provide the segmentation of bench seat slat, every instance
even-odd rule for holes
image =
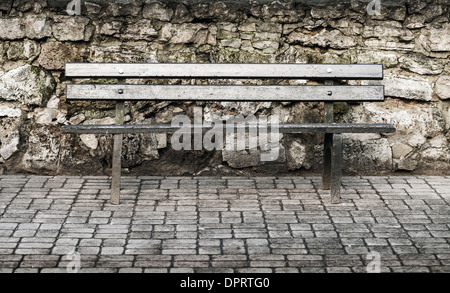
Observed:
[[[213,128],[211,126],[195,125],[179,127],[168,124],[154,124],[152,125],[69,125],[63,126],[62,131],[65,133],[88,134],[114,134],[137,133],[174,133],[182,128],[188,131],[192,131],[196,128],[201,128],[203,133]],[[390,124],[348,124],[326,123],[319,124],[281,124],[277,125],[279,133],[388,133],[395,132],[395,127]],[[254,124],[249,127],[267,128],[267,132],[273,127],[269,124],[265,127]],[[240,124],[242,125],[234,124],[234,128],[247,128],[248,130],[249,125]],[[223,131],[226,131],[224,123]]]
[[[136,63],[132,64],[116,63],[67,63],[65,69],[67,77],[82,77],[143,78],[233,78],[237,79],[241,78],[300,79],[375,79],[379,80],[383,79],[383,66],[380,64],[231,64],[215,63],[195,64],[183,63],[185,64],[162,63]]]
[[[298,86],[278,86],[272,85],[268,86],[248,85],[135,85],[69,84],[67,87],[67,100],[116,100],[139,101],[145,100],[164,101],[281,101],[384,101],[384,86],[380,85],[364,86],[316,86],[312,85]]]

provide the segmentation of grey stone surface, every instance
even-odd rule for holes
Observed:
[[[34,67],[30,65],[23,66],[8,72],[0,77],[0,97],[2,100],[15,101],[28,105],[41,105],[50,98],[52,92],[56,86],[53,76],[48,72],[37,67]]]
[[[91,193],[91,183],[108,187],[110,183],[109,177],[2,176],[0,178],[0,254],[0,273],[20,272],[65,273],[72,260],[70,253],[79,253],[81,272],[162,273],[191,272],[262,273],[323,272],[334,273],[367,272],[368,252],[380,252],[380,271],[385,272],[444,272],[450,269],[449,199],[450,177],[440,176],[376,177],[343,177],[342,202],[337,205],[329,204],[329,193],[319,190],[321,179],[317,177],[216,177],[123,177],[123,198],[120,206],[112,206],[108,200],[108,191],[102,197],[86,198],[81,195]],[[162,193],[166,196],[151,200],[145,199],[148,194]],[[188,190],[179,187],[189,180],[196,186]],[[271,186],[257,187],[260,182],[273,182]],[[213,191],[223,195],[204,198]],[[156,184],[151,187],[144,187],[149,180]],[[71,184],[79,184],[75,189]]]

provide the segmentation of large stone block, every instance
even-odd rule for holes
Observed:
[[[28,147],[22,159],[22,168],[34,172],[38,172],[41,170],[49,170],[53,171],[57,169],[58,165],[58,158],[61,146],[60,141],[55,129],[44,126],[32,130],[29,135],[27,143]]]
[[[25,24],[25,33],[27,38],[32,39],[40,39],[53,36],[52,35],[52,31],[51,27],[50,22],[46,16],[44,15],[29,15],[25,18],[24,22]]]
[[[444,69],[444,64],[440,61],[426,56],[421,54],[408,54],[403,56],[399,59],[400,67],[407,70],[411,72],[417,73],[421,75],[436,75],[442,73]]]
[[[89,50],[90,52],[87,62],[153,62],[158,62],[155,55],[157,54],[153,51],[145,44],[123,45],[114,45],[104,46],[92,45]]]
[[[51,70],[60,70],[64,69],[66,63],[71,62],[81,62],[82,59],[78,52],[77,48],[58,42],[50,42],[42,44],[41,53],[38,59],[39,64],[46,69]]]
[[[428,80],[420,77],[411,77],[399,75],[385,76],[385,96],[404,98],[405,99],[410,99],[428,101],[432,100],[432,89],[430,84]]]
[[[25,37],[25,27],[20,18],[0,18],[0,39],[5,40],[12,40],[21,39]]]
[[[47,6],[47,1],[37,0],[14,0],[13,2],[13,6],[17,11],[24,12],[32,10],[32,8],[35,13],[40,13],[42,9],[43,8]]]
[[[332,19],[341,18],[345,16],[346,10],[345,4],[341,3],[337,3],[334,5],[314,5],[311,10],[311,14],[312,18],[317,19]]]
[[[10,113],[12,112],[2,114],[2,110],[0,107],[0,160],[5,160],[9,159],[12,155],[18,151],[19,142],[20,138],[19,129],[20,123],[20,119],[14,118],[2,118],[6,115],[11,117],[16,115],[18,113]]]
[[[433,174],[434,173],[441,175],[441,174],[445,174],[446,170],[449,170],[450,166],[450,149],[448,145],[444,147],[431,147],[424,150],[420,153],[420,167],[419,165],[421,171]]]
[[[194,43],[198,45],[202,45],[207,44],[216,45],[217,27],[210,27],[204,24],[191,23],[193,24],[166,24],[162,27],[161,31],[160,40],[166,42],[174,44],[181,44]]]
[[[412,51],[415,47],[415,43],[413,42],[402,42],[398,40],[394,39],[389,39],[385,38],[381,39],[375,38],[369,38],[364,41],[365,46],[371,49],[377,49],[393,51]]]
[[[14,61],[21,60],[25,60],[32,61],[36,59],[40,52],[40,46],[37,42],[30,40],[27,39],[22,42],[20,41],[11,42],[7,51],[7,56],[9,60]]]
[[[444,99],[442,100],[450,99],[450,76],[448,75],[441,75],[436,82],[435,87],[436,94],[437,94],[439,98]]]
[[[171,20],[174,13],[172,9],[164,4],[160,2],[154,2],[144,6],[143,10],[143,14],[144,18],[145,18],[163,21],[169,21]]]
[[[132,16],[136,17],[137,16],[141,13],[143,4],[143,1],[129,0],[121,0],[119,1],[102,1],[107,4],[106,5],[106,14],[109,16],[117,17],[118,16]],[[145,1],[148,2],[147,0]]]
[[[40,106],[47,102],[56,86],[55,80],[51,74],[37,67],[29,65],[24,66],[10,71],[0,77],[0,99],[20,102],[26,105],[35,105]]]
[[[344,141],[344,164],[346,172],[357,174],[364,174],[368,173],[372,174],[380,174],[387,173],[393,170],[393,164],[392,151],[389,142],[386,138],[380,138],[382,139],[363,141]]]
[[[413,41],[414,37],[413,33],[408,29],[402,27],[402,24],[398,22],[394,22],[384,22],[381,24],[368,25],[364,26],[363,36],[367,38],[375,37],[381,39],[386,39],[397,38],[403,41]]]
[[[432,27],[426,30],[422,30],[423,34],[419,38],[419,40],[425,49],[435,52],[450,52],[450,23],[447,22],[442,24],[439,26]]]
[[[57,40],[62,41],[88,41],[92,34],[92,30],[88,29],[88,25],[90,21],[88,18],[81,16],[67,16],[63,15],[61,16],[54,16],[53,21],[53,35]]]
[[[392,147],[392,155],[394,159],[401,159],[403,158],[413,151],[413,148],[410,146],[406,144],[400,143],[395,143]]]
[[[265,4],[261,7],[260,14],[263,18],[268,19],[275,19],[279,22],[284,23],[293,23],[301,21],[305,15],[305,11],[303,10],[301,6],[297,6],[293,3],[289,1],[283,2],[285,1],[274,1],[268,4]]]
[[[177,6],[175,9],[172,21],[172,23],[190,23],[194,18],[187,7],[181,3],[177,5]]]
[[[363,103],[360,105],[351,107],[349,111],[345,116],[346,121],[357,123],[392,123],[396,128],[396,132],[388,135],[394,140],[395,137],[404,137],[411,138],[415,135],[419,137],[433,137],[444,132],[445,128],[445,121],[441,110],[437,105],[430,103],[412,103],[399,100],[388,99],[382,103]]]
[[[385,76],[383,81],[363,81],[362,84],[381,84],[385,86],[385,96],[389,97],[393,97],[406,99],[426,101],[430,101],[432,98],[433,91],[430,83],[427,79],[420,77],[407,76],[394,74],[390,74]]]
[[[306,146],[297,141],[293,141],[286,146],[287,148],[286,152],[288,169],[291,170],[295,170],[299,169],[304,165],[307,155],[306,150]]]
[[[355,50],[357,51],[351,54],[351,61],[355,63],[368,64],[376,63],[383,64],[385,68],[389,68],[394,67],[399,63],[397,55],[393,53],[389,53],[381,51],[363,50]]]
[[[59,104],[60,100],[56,96],[52,96],[48,102],[46,108],[37,108],[32,114],[30,113],[29,117],[34,116],[34,119],[37,124],[43,124],[47,125],[52,124],[62,124],[66,122],[66,117],[67,111],[63,109],[59,109]]]
[[[158,37],[158,33],[154,28],[151,21],[146,19],[142,19],[144,20],[140,20],[135,23],[128,26],[123,35],[124,39],[135,40],[152,40]]]
[[[22,113],[21,109],[16,105],[9,103],[2,102],[0,105],[0,117],[3,117],[16,118],[20,117]]]
[[[113,35],[117,36],[120,32],[124,26],[124,23],[120,21],[110,21],[112,22],[108,22],[101,25],[99,32],[100,34],[105,35],[113,36]]]
[[[192,3],[189,10],[196,19],[204,21],[210,21],[212,20],[221,21],[238,22],[245,18],[245,14],[239,8],[236,4],[234,7],[231,3],[227,3],[220,1],[209,1],[210,3],[206,1],[200,1]]]
[[[260,166],[286,162],[286,152],[284,147],[280,144],[276,145],[272,145],[269,149],[256,149],[234,150],[228,150],[226,149],[222,150],[222,155],[223,161],[227,162],[230,167],[239,169],[241,168],[256,167]]]

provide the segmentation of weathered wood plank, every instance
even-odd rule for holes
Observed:
[[[331,203],[336,204],[340,203],[340,196],[341,178],[342,172],[343,150],[343,145],[342,134],[333,134],[332,145],[332,150],[331,173],[331,189],[330,193],[331,197]]]
[[[112,171],[111,194],[111,204],[116,205],[120,204],[120,199],[121,177],[121,159],[123,143],[123,134],[114,134],[114,140],[112,160]]]
[[[67,125],[62,127],[62,132],[66,133],[89,134],[113,134],[136,133],[173,133],[179,131],[189,132],[193,133],[195,128],[201,128],[203,133],[212,129],[211,126],[198,125],[172,126],[169,124],[143,125],[129,125]],[[275,129],[281,133],[388,133],[395,132],[395,127],[390,124],[346,124],[325,123],[321,124],[278,124]],[[267,127],[269,131],[273,127],[269,124],[265,126],[252,124],[235,124],[234,129],[243,128],[256,127],[261,129]],[[223,130],[225,132],[225,123]]]
[[[161,63],[136,63],[132,64],[116,63],[68,63],[66,66],[66,77],[110,77],[133,78],[255,78],[288,79],[383,79],[383,66],[380,64],[228,64],[218,63],[196,64],[185,63],[183,64]]]
[[[331,186],[331,164],[332,154],[331,150],[332,144],[332,134],[328,133],[324,133],[324,138],[323,163],[322,184],[322,190],[330,190]],[[334,102],[324,102],[324,123],[334,123]],[[325,81],[325,85],[333,85],[333,81],[329,80]]]
[[[120,203],[121,175],[121,161],[123,142],[123,134],[115,134],[114,137],[113,153],[112,158],[112,171],[111,194],[111,204],[115,205],[119,205]],[[124,120],[124,102],[117,102],[116,107],[116,116],[115,121],[118,125],[123,124]],[[120,82],[124,82],[122,79]]]
[[[239,85],[233,86],[225,85],[221,86],[217,85],[213,86],[209,85],[194,86],[186,85],[101,85],[69,84],[67,87],[67,100],[123,100],[134,101],[151,100],[164,101],[168,100],[175,101],[384,101],[384,86],[380,85],[368,86],[275,86]]]
[[[333,102],[325,102],[324,105],[324,122],[327,123],[333,123],[334,121],[334,106]],[[325,80],[325,85],[329,86],[333,86],[333,81],[331,81],[327,80],[326,82]]]
[[[320,187],[324,190],[330,190],[331,186],[331,181],[332,159],[332,152],[333,134],[331,133],[325,133],[324,136],[324,140],[323,161],[322,186]]]

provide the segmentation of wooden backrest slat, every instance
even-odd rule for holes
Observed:
[[[93,84],[69,84],[67,87],[67,99],[72,100],[105,100],[128,101],[159,100],[198,101],[318,101],[384,101],[384,86],[380,85],[366,86],[314,86],[310,85],[300,86],[277,86],[273,85],[269,86],[247,85],[115,85]]]
[[[198,78],[217,79],[221,78],[248,79],[307,79],[330,80],[379,80],[383,79],[383,65],[379,64],[303,64],[299,63],[295,64],[238,64],[208,63],[196,64],[184,63],[182,64],[166,63],[66,63],[66,77],[101,78]]]

